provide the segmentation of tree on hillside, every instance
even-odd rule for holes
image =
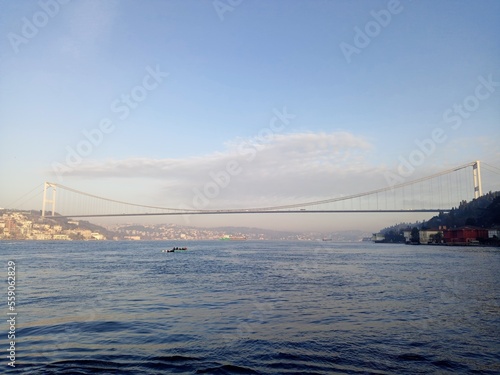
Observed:
[[[411,233],[410,241],[413,243],[420,243],[419,230],[417,227],[413,227]]]
[[[476,219],[472,217],[468,217],[465,221],[465,226],[475,226],[476,224]]]
[[[383,242],[394,243],[403,243],[405,242],[405,238],[401,231],[391,230],[388,231],[384,233],[385,241]]]
[[[431,239],[433,243],[438,243],[438,244],[443,242],[443,239],[444,237],[442,232],[439,232],[435,234],[430,236]]]
[[[500,196],[496,196],[493,200],[489,206],[482,212],[477,221],[479,225],[487,227],[500,226]]]

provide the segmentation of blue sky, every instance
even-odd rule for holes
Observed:
[[[438,144],[411,177],[419,177],[478,159],[500,167],[499,129],[500,117],[500,3],[496,1],[261,1],[251,0],[189,1],[112,1],[76,0],[4,1],[0,1],[0,207],[5,207],[44,181],[53,181],[91,193],[139,203],[173,207],[191,205],[195,188],[203,189],[211,174],[226,168],[227,162],[235,159],[243,170],[211,201],[208,208],[278,204],[328,198],[387,186],[386,172],[397,173],[401,158],[407,158],[419,140],[428,139],[436,128],[442,129],[446,140]],[[317,230],[344,229],[362,224],[363,229],[374,230],[380,227],[380,219],[367,215],[362,220],[331,217],[281,219],[251,218],[194,218],[191,224],[204,226],[226,224]],[[86,140],[84,133],[98,129],[102,121],[109,121],[107,131],[84,153],[75,165],[67,166],[68,154]],[[259,135],[268,134],[275,113],[289,113],[285,123],[278,121],[267,142],[260,142]],[[245,145],[257,145],[255,159],[242,153]],[[367,46],[361,45],[357,30],[369,34]],[[357,51],[347,56],[341,46],[349,45]],[[55,173],[57,165],[66,165],[65,173]],[[468,106],[461,115],[453,105]],[[491,190],[500,190],[500,185],[492,179]],[[40,206],[40,197],[26,204]]]

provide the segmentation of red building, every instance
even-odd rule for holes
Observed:
[[[475,244],[482,240],[488,239],[488,231],[487,229],[468,226],[463,227],[451,229],[447,229],[443,231],[444,243],[452,245],[466,245]]]

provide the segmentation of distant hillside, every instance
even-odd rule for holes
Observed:
[[[216,240],[221,238],[226,235],[238,237],[245,237],[249,240],[320,240],[324,238],[331,241],[342,242],[356,242],[369,235],[369,233],[357,230],[347,231],[337,231],[328,233],[316,232],[298,232],[274,230],[258,228],[225,226],[223,227],[198,227],[182,226],[171,224],[151,224],[147,225],[135,224],[116,225],[113,229],[120,237],[131,236],[137,236],[145,240],[179,239],[200,240],[205,240],[209,239]]]
[[[416,228],[421,229],[432,229],[442,227],[452,228],[461,227],[467,225],[487,228],[500,227],[500,192],[489,192],[481,197],[468,202],[464,201],[460,202],[459,206],[454,208],[448,213],[441,213],[427,221],[411,223],[402,223],[382,229],[381,231],[385,236],[387,242],[405,242],[401,232],[406,229]]]
[[[304,240],[325,240],[339,242],[358,242],[371,234],[359,230],[343,231],[334,231],[327,233],[308,231],[310,232],[295,232],[243,227],[230,227],[232,226],[210,228],[183,226],[169,223],[163,224],[126,224],[114,225],[106,228],[87,221],[63,217],[56,213],[54,216],[41,217],[41,210],[35,210],[25,211],[0,209],[0,239],[31,240],[143,240],[151,241],[158,240],[217,240],[225,236],[244,237],[249,240],[285,240],[289,241]]]
[[[500,192],[491,192],[469,202],[461,201],[459,207],[452,209],[448,214],[441,214],[430,219],[428,222],[424,223],[424,228],[436,228],[440,226],[445,226],[448,228],[453,228],[468,225],[489,228],[495,226],[500,226]]]

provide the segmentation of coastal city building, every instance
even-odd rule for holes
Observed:
[[[60,240],[64,241],[77,240],[105,240],[106,236],[102,233],[96,232],[92,232],[91,230],[79,227],[79,222],[69,221],[58,223],[53,220],[49,221],[45,220],[32,211],[27,212],[19,211],[7,211],[0,215],[0,240]]]

